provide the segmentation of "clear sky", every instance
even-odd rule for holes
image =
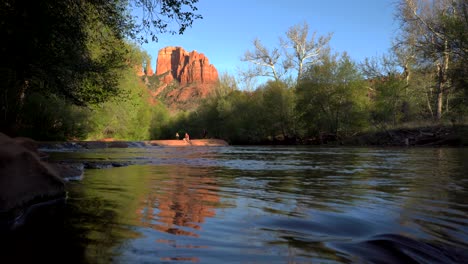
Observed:
[[[236,69],[245,67],[248,62],[242,62],[240,58],[246,50],[253,50],[252,42],[257,36],[267,48],[279,47],[279,37],[284,35],[289,27],[307,21],[311,32],[316,31],[320,35],[325,35],[332,31],[333,35],[330,45],[333,51],[340,52],[346,51],[353,59],[359,62],[365,58],[380,55],[388,51],[398,26],[394,19],[394,0],[228,0],[201,0],[197,3],[198,11],[204,18],[195,21],[192,27],[187,29],[183,35],[160,35],[157,43],[144,44],[143,48],[151,55],[153,68],[155,67],[158,50],[166,46],[180,46],[189,51],[196,50],[206,55],[210,61],[221,73],[226,71],[232,74],[236,74]]]

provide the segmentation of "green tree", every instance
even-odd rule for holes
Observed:
[[[297,102],[296,106],[302,122],[306,129],[307,136],[315,136],[321,133],[332,133],[339,137],[348,135],[354,132],[359,131],[367,126],[368,114],[367,109],[368,105],[367,90],[362,77],[357,67],[346,54],[340,56],[334,55],[324,56],[321,64],[309,67],[297,87]]]
[[[121,93],[104,102],[93,104],[88,107],[92,110],[89,117],[90,128],[92,128],[88,135],[88,139],[115,138],[125,140],[137,140],[150,139],[151,136],[157,135],[157,128],[160,122],[164,122],[167,115],[165,108],[159,103],[153,106],[150,102],[149,93],[142,79],[136,75],[134,67],[130,67],[123,68],[116,78]],[[141,51],[137,46],[128,44],[126,47],[128,54],[126,60],[131,65],[142,65],[148,56],[145,52]]]
[[[442,26],[445,30],[445,33],[450,41],[450,44],[452,56],[452,66],[448,74],[448,76],[454,89],[450,100],[452,113],[450,113],[450,117],[452,120],[461,119],[468,113],[468,67],[465,66],[468,64],[468,1],[457,0],[452,2],[455,11],[452,14],[448,13],[442,14],[441,20],[442,22]]]
[[[294,111],[294,94],[292,88],[289,88],[284,82],[278,81],[268,81],[263,88],[263,106],[264,110],[263,113],[269,128],[272,138],[279,134],[285,139],[295,136],[293,131]]]
[[[412,53],[416,60],[419,68],[427,69],[429,65],[434,73],[435,90],[435,97],[430,108],[434,110],[434,119],[440,121],[443,115],[451,113],[451,99],[455,96],[454,92],[457,87],[463,86],[466,81],[466,72],[464,64],[468,50],[466,42],[468,25],[467,14],[467,3],[463,0],[454,0],[450,1],[442,0],[427,1],[417,0],[400,0],[398,7],[398,15],[397,17],[401,24],[402,31],[396,42],[401,46],[406,46]]]
[[[151,109],[151,115],[150,134],[150,138],[153,139],[159,139],[164,138],[164,129],[166,125],[170,122],[170,118],[169,111],[164,104],[158,101]],[[169,136],[166,137],[171,139],[173,139]]]
[[[81,0],[59,1],[31,1],[5,0],[0,3],[0,33],[3,37],[0,43],[0,59],[1,86],[0,131],[14,133],[23,125],[22,116],[26,99],[30,94],[53,95],[76,105],[86,105],[102,102],[119,93],[119,86],[117,82],[119,71],[122,67],[126,67],[124,38],[128,36],[135,37],[150,24],[156,31],[149,29],[152,34],[168,31],[173,32],[167,26],[169,21],[176,20],[180,27],[178,32],[182,33],[199,15],[194,14],[196,0],[178,1],[159,0],[153,1],[136,1],[132,2],[150,13],[154,20],[144,17],[137,20],[127,12],[128,0],[112,1]],[[189,12],[185,11],[188,6]]]
[[[414,85],[420,76],[422,72],[412,72],[412,78],[409,78],[408,63],[403,67],[399,67],[400,61],[396,53],[378,58],[366,58],[364,62],[360,65],[360,69],[367,80],[369,89],[368,93],[372,103],[371,112],[371,120],[374,125],[380,129],[385,128],[386,124],[395,126],[413,119],[416,112],[421,112],[422,106],[424,101],[425,89],[420,84]]]

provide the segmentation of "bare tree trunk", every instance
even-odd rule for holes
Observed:
[[[270,67],[272,70],[273,76],[275,80],[275,81],[279,81],[280,79],[275,69],[274,65],[270,66]]]
[[[449,80],[447,76],[448,75],[449,65],[450,56],[449,53],[448,41],[449,40],[445,39],[444,44],[444,62],[443,81],[443,87],[442,85],[443,91],[441,92],[445,93],[446,97],[446,107],[445,112],[448,112],[449,110],[449,95],[448,97],[449,90]]]
[[[449,99],[450,97],[448,92],[447,91],[446,98],[446,102],[445,113],[449,113],[449,101],[450,101]]]
[[[439,91],[437,93],[437,97],[436,104],[437,102],[436,109],[436,120],[439,121],[441,120],[442,114],[443,96],[443,94],[439,87]]]
[[[302,75],[303,66],[303,62],[301,60],[299,63],[298,69],[298,73],[296,83],[299,83],[300,79]]]
[[[447,38],[444,43],[444,58],[443,65],[438,64],[437,66],[438,70],[438,80],[437,101],[437,108],[436,117],[437,121],[440,121],[442,116],[443,110],[443,97],[445,93],[448,89],[448,85],[447,74],[449,67],[449,62],[448,43]]]
[[[430,99],[429,92],[427,92],[425,93],[426,97],[426,101],[428,109],[432,117],[434,117],[434,113],[431,105],[431,101]]]

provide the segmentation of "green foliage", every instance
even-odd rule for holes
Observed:
[[[138,38],[142,42],[148,42],[147,36],[150,36],[152,41],[157,41],[158,39],[157,35],[161,33],[179,34],[183,34],[186,29],[191,26],[194,21],[198,19],[202,19],[202,15],[193,13],[198,10],[196,6],[197,0],[133,0],[131,3],[134,10],[138,10],[142,14],[144,14],[139,24],[133,25],[130,36],[133,38]],[[177,29],[172,28],[168,21],[175,21],[178,27]]]
[[[385,124],[391,124],[395,126],[403,121],[409,114],[409,106],[406,100],[406,94],[405,94],[407,87],[402,79],[394,76],[390,76],[383,80],[374,80],[372,96],[373,101],[372,120],[374,124],[384,125]]]
[[[269,134],[273,137],[279,134],[286,138],[293,134],[294,110],[294,95],[293,90],[288,87],[284,82],[276,81],[269,81],[263,88],[263,99],[264,117],[269,125]]]
[[[84,138],[90,130],[90,125],[88,122],[89,110],[85,108],[68,104],[65,100],[53,95],[47,97],[37,93],[33,93],[25,101],[23,113],[21,117],[24,124],[28,124],[28,126],[23,126],[19,132],[24,136],[33,137],[39,140],[57,140],[80,139]]]
[[[204,100],[196,110],[191,112],[180,112],[170,120],[163,129],[163,137],[172,139],[177,131],[181,136],[186,132],[190,133],[191,138],[200,138],[204,136],[204,130],[209,138],[222,138],[227,140],[232,143],[251,143],[260,142],[266,138],[266,132],[268,125],[265,118],[261,113],[265,113],[262,105],[263,99],[263,92],[259,90],[254,92],[241,91],[237,90],[237,85],[232,76],[225,76],[221,81],[214,95]]]
[[[345,53],[341,57],[335,56],[325,56],[322,64],[311,67],[306,71],[303,78],[297,88],[297,93],[298,101],[296,106],[303,125],[308,136],[313,136],[324,132],[344,136],[360,130],[367,126],[368,116],[367,112],[368,102],[366,95],[367,90],[362,78],[355,64],[349,58]]]
[[[151,117],[152,115],[150,126],[150,138],[153,139],[160,139],[165,137],[170,138],[169,135],[165,135],[164,132],[165,133],[164,129],[170,121],[169,112],[165,105],[160,102],[158,102],[153,106],[151,110]]]
[[[125,37],[137,38],[136,34],[145,30],[155,39],[155,34],[163,32],[177,32],[168,27],[170,21],[176,21],[179,28],[178,33],[183,33],[185,29],[202,16],[192,13],[197,10],[195,4],[198,0],[168,1],[164,0],[146,1],[129,1],[125,0],[109,1],[82,0],[59,1],[52,0],[36,1],[5,0],[0,2],[0,33],[2,37],[0,44],[0,72],[2,76],[0,83],[2,94],[0,101],[0,131],[15,133],[31,124],[24,123],[27,119],[22,117],[26,100],[33,94],[39,94],[44,97],[56,97],[73,104],[83,106],[103,103],[120,93],[122,86],[119,82],[123,68],[133,67],[134,58],[127,57],[128,47],[125,43]],[[131,16],[127,10],[129,2],[141,8],[147,16],[138,19]]]
[[[452,119],[455,114],[466,114],[462,102],[466,102],[468,72],[465,67],[468,60],[468,4],[466,0],[441,1],[443,0],[431,1],[401,0],[398,6],[397,18],[401,24],[401,31],[397,38],[398,51],[403,51],[400,55],[406,69],[411,60],[411,70],[415,72],[425,72],[430,71],[433,76],[433,86],[426,92],[427,106],[427,111],[436,122],[441,122],[445,119]]]
[[[148,94],[145,87],[139,78],[135,73],[133,68],[130,67],[121,73],[122,77],[118,79],[119,87],[123,92],[119,95],[106,102],[89,106],[92,110],[92,114],[90,118],[90,122],[93,128],[87,138],[91,139],[112,138],[130,140],[138,140],[149,139],[152,122],[152,108],[149,102]],[[139,50],[133,50],[134,53],[139,53]],[[137,57],[145,57],[143,56],[134,56]]]

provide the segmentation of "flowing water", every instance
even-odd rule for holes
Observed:
[[[148,148],[106,149],[51,153],[52,159],[82,162],[132,163],[130,166],[101,169],[86,169],[83,181],[68,183],[68,199],[61,215],[14,236],[3,254],[13,259],[69,263],[348,263],[468,263],[468,149],[464,148],[385,148],[248,147],[230,146],[231,147]]]

